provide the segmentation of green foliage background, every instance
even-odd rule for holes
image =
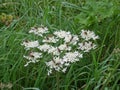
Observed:
[[[0,0],[0,82],[5,83],[9,82],[13,84],[12,90],[22,90],[29,87],[33,87],[37,88],[41,90],[120,90],[120,52],[114,53],[114,48],[120,48],[120,0]],[[80,60],[80,62],[73,64],[69,69],[66,74],[61,73],[57,74],[55,73],[50,76],[47,76],[46,68],[45,64],[40,62],[36,64],[32,64],[28,67],[24,67],[25,61],[23,55],[26,53],[21,45],[20,45],[23,40],[28,38],[34,40],[39,39],[39,37],[32,36],[27,33],[31,26],[39,25],[41,24],[46,25],[51,31],[59,29],[70,30],[72,33],[79,34],[81,29],[89,29],[93,31],[100,36],[100,40],[97,41],[99,47],[94,51],[92,53],[86,54],[84,59]],[[5,22],[1,21],[4,19],[1,13],[3,13],[7,16],[12,15],[12,19],[8,24],[9,18],[5,19]],[[59,77],[59,79],[56,78]]]

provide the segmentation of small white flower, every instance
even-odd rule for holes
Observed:
[[[54,57],[53,59],[55,63],[56,64],[60,64],[62,60],[60,57]]]
[[[61,44],[58,48],[61,50],[65,50],[67,47],[67,45],[65,44]]]
[[[66,72],[67,68],[68,67],[62,69],[63,74],[64,73]]]
[[[46,37],[45,40],[44,38],[42,42],[47,43],[55,43],[60,39],[58,39],[53,36],[51,37]]]
[[[71,50],[71,47],[69,46],[66,45],[68,44],[62,44],[57,48],[62,51],[64,50],[69,51]]]
[[[25,56],[23,57],[29,60],[33,60],[33,61],[37,59],[42,57],[42,55],[41,57],[42,53],[34,52],[32,52],[28,55],[30,56]]]
[[[79,40],[78,36],[77,35],[73,35],[72,40],[71,38],[70,44],[76,45]]]
[[[29,61],[23,66],[26,67],[30,64],[29,63],[33,62],[31,61]]]
[[[59,66],[55,66],[54,69],[59,72],[60,72],[60,67]]]
[[[42,51],[47,52],[50,48],[51,50],[52,45],[51,47],[50,45],[45,43],[45,44],[38,46],[38,49]]]
[[[48,49],[48,53],[52,53],[54,55],[59,55],[60,53],[59,49],[56,47],[52,47]]]
[[[48,69],[48,77],[52,72],[51,68],[49,71]]]
[[[64,39],[64,42],[67,43],[71,41],[72,37],[72,35],[71,34],[67,34]]]
[[[91,41],[87,42],[79,43],[79,49],[85,52],[89,52],[91,49],[95,49],[96,47],[96,45],[92,42]]]
[[[94,32],[89,30],[81,30],[81,37],[87,41],[91,39],[95,40],[99,38],[100,37],[96,36]]]
[[[36,52],[32,52],[31,51],[30,56],[36,58],[34,59],[41,58],[42,53]]]
[[[72,63],[80,60],[78,59],[81,58],[82,58],[82,54],[81,54],[77,51],[73,52],[70,52],[66,53],[64,57],[63,56],[63,61],[66,62]]]
[[[64,64],[66,67],[70,66],[70,63],[68,62]]]
[[[66,32],[66,31],[61,30],[59,31],[55,31],[53,34],[60,38],[64,38],[69,35],[70,35],[70,32]]]
[[[21,45],[25,46],[25,49],[28,50],[31,48],[34,48],[39,46],[39,42],[37,41],[24,41]]]
[[[43,36],[44,33],[48,33],[48,28],[43,26],[39,27],[36,27],[38,28],[32,27],[31,30],[30,29],[29,33],[34,33],[36,35]]]
[[[55,64],[53,60],[52,60],[48,62],[46,62],[46,64],[50,69],[54,68]]]
[[[33,62],[31,63],[35,63],[39,61],[38,59],[42,57],[42,53],[34,52],[32,52],[28,55],[30,56],[24,56],[24,58],[28,59],[28,62],[23,66],[27,66],[29,63]]]
[[[31,33],[37,34],[37,28],[33,27],[31,27],[31,30],[28,32]]]

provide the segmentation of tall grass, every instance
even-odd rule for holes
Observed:
[[[58,90],[120,90],[120,52],[116,53],[113,52],[115,48],[120,48],[120,4],[119,0],[103,0],[99,1],[95,0],[2,0],[0,3],[0,14],[3,13],[10,14],[14,16],[14,20],[10,24],[6,26],[0,21],[0,59],[0,83],[13,83],[11,90],[26,90],[31,88],[31,90]],[[52,30],[60,29],[64,29],[72,32],[78,35],[81,29],[89,29],[95,31],[100,36],[100,40],[98,42],[98,48],[91,53],[84,55],[85,58],[80,60],[80,62],[73,64],[65,74],[59,72],[59,80],[56,79],[56,74],[54,74],[47,76],[46,68],[44,64],[40,62],[36,64],[32,64],[28,67],[24,67],[25,61],[23,55],[26,53],[21,45],[20,45],[23,40],[28,38],[34,40],[39,38],[32,36],[27,33],[30,27],[35,25],[39,25],[41,24],[48,26]]]

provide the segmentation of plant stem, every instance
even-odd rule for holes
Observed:
[[[56,72],[56,78],[57,84],[56,82],[57,86],[57,90],[60,90],[59,85],[59,81],[60,77],[59,79],[59,74],[60,73]]]

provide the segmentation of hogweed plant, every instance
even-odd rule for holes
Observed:
[[[72,34],[71,32],[62,30],[53,31],[52,33],[49,31],[47,27],[42,26],[38,27],[32,27],[29,32],[39,36],[40,38],[40,40],[31,41],[27,40],[20,44],[24,46],[26,51],[30,52],[27,56],[25,55],[24,54],[24,58],[27,59],[27,61],[25,65],[24,65],[25,67],[29,65],[31,63],[36,63],[40,61],[46,53],[50,60],[44,61],[46,66],[47,66],[48,75],[49,75],[54,71],[66,73],[68,66],[69,68],[71,64],[77,62],[82,58],[83,58],[83,54],[90,52],[90,51],[95,49],[98,46],[93,42],[97,39],[99,39],[98,35],[94,35],[96,34],[92,31],[88,30],[81,30],[81,33],[80,31],[79,35]]]

